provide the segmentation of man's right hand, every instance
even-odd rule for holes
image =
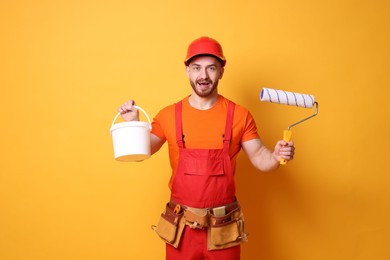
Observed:
[[[134,107],[135,105],[135,104],[134,100],[128,100],[128,101],[121,105],[122,106],[118,108],[118,110],[122,117],[124,121],[139,121],[139,116],[138,109]]]

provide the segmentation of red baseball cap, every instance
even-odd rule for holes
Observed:
[[[187,54],[186,59],[185,57],[184,63],[187,67],[189,64],[191,59],[196,56],[201,55],[209,55],[213,56],[217,58],[221,61],[222,67],[224,67],[226,63],[226,60],[223,54],[223,51],[221,45],[215,40],[209,37],[200,37],[192,42],[188,47]]]

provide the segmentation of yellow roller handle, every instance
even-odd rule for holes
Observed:
[[[292,132],[291,130],[284,130],[283,135],[283,140],[287,142],[289,142],[291,138]],[[282,158],[280,159],[280,163],[281,165],[285,165],[287,164],[287,160]]]

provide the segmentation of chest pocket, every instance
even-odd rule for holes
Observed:
[[[181,154],[183,162],[184,174],[187,175],[213,176],[224,175],[225,173],[224,166],[224,162],[223,149],[183,149]]]

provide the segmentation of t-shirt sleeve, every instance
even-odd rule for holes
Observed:
[[[246,118],[245,122],[246,122],[244,129],[244,132],[242,136],[241,143],[247,141],[259,138],[258,130],[254,119],[250,112],[248,110],[246,114]]]
[[[161,112],[159,112],[153,120],[152,123],[152,128],[151,133],[157,136],[161,139],[165,141],[166,139],[162,125],[162,119]]]
[[[174,105],[173,105],[166,107],[159,112],[154,118],[152,122],[152,128],[151,133],[157,136],[164,141],[166,141],[169,134],[172,130],[172,126],[174,126],[175,119],[174,118]]]

